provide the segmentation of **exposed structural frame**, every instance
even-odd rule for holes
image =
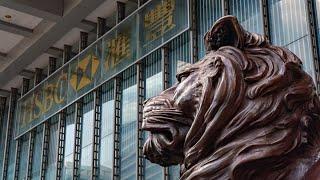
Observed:
[[[74,136],[75,140],[74,141],[73,160],[73,170],[72,168],[73,174],[73,179],[77,180],[78,179],[80,178],[80,169],[81,151],[81,143],[83,116],[83,98],[80,99],[80,100],[76,102],[75,107],[75,127]]]
[[[162,56],[161,65],[161,69],[163,73],[162,74],[162,89],[164,90],[168,89],[170,84],[169,79],[169,74],[170,76],[169,69],[169,49],[168,45],[166,45],[161,48],[161,58]],[[169,169],[168,167],[164,167],[163,170],[163,174],[164,180],[169,180]]]
[[[6,135],[5,142],[3,163],[3,168],[2,179],[5,180],[7,179],[8,173],[7,175],[8,169],[9,157],[10,153],[14,153],[9,151],[9,149],[12,144],[11,145],[11,140],[13,137],[14,114],[15,114],[16,105],[18,97],[18,89],[14,88],[11,88],[10,98],[9,103],[8,116],[7,120]]]
[[[190,42],[191,48],[191,58],[192,56],[191,62],[193,63],[197,62],[199,58],[198,57],[198,38],[197,17],[197,4],[198,0],[190,0],[190,8],[189,12],[190,12],[189,18],[191,21],[190,31],[190,35],[191,43]]]
[[[137,145],[136,162],[137,160],[136,167],[137,171],[136,175],[136,179],[139,180],[143,180],[144,178],[144,168],[143,149],[143,145],[144,141],[142,128],[143,114],[143,103],[145,98],[145,94],[144,89],[145,91],[144,70],[144,63],[145,62],[141,61],[140,62],[136,64],[137,76],[136,75],[137,81],[137,95],[138,99],[137,106]]]
[[[268,0],[261,0],[261,6],[263,21],[263,27],[264,35],[268,38],[266,39],[270,40],[270,26],[269,15],[269,11]]]
[[[115,180],[119,180],[120,178],[120,132],[121,112],[121,82],[122,78],[120,76],[116,76],[118,77],[114,78],[114,151],[113,156],[114,154],[113,161],[113,179]]]
[[[41,163],[40,178],[41,180],[45,180],[45,175],[48,163],[49,143],[50,134],[49,125],[49,121],[48,121],[44,123],[43,124],[43,131],[42,144],[41,159]]]
[[[93,132],[93,136],[92,157],[92,176],[92,180],[95,180],[99,178],[100,159],[101,155],[100,157],[101,151],[100,153],[101,141],[101,127],[102,103],[101,94],[102,96],[101,86],[95,90],[93,95],[94,97],[93,102],[94,100],[94,109],[93,118],[94,123]]]
[[[56,163],[57,161],[56,178],[58,180],[62,179],[62,171],[64,159],[65,144],[66,126],[66,109],[65,109],[60,112],[59,111],[58,129],[58,135],[57,150]]]
[[[36,129],[31,131],[29,135],[28,156],[28,161],[26,169],[27,169],[26,176],[28,180],[32,178],[32,167],[34,163],[33,160],[33,156],[35,155],[34,153],[35,137],[37,133],[37,127]]]
[[[306,10],[308,14],[307,13],[308,26],[311,39],[311,45],[313,57],[313,62],[315,70],[316,82],[316,88],[318,93],[320,93],[320,81],[319,62],[319,53],[318,49],[319,45],[317,39],[318,41],[319,35],[317,34],[316,15],[316,5],[314,0],[305,0],[306,2]]]

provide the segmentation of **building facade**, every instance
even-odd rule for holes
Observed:
[[[314,79],[318,92],[320,85],[319,63],[320,33],[320,0],[151,0],[144,3],[140,3],[136,10],[126,18],[121,18],[121,11],[117,14],[119,22],[114,28],[102,35],[93,44],[83,48],[81,52],[73,57],[67,63],[66,51],[60,67],[49,65],[49,76],[41,82],[35,83],[35,87],[30,87],[30,82],[25,81],[20,90],[12,89],[9,97],[0,97],[0,179],[99,179],[103,180],[114,179],[130,180],[139,179],[151,180],[172,179],[179,179],[180,166],[161,167],[144,159],[142,152],[143,144],[148,134],[141,130],[143,101],[156,95],[176,82],[175,75],[184,65],[199,61],[206,55],[203,40],[204,35],[217,19],[225,15],[235,15],[246,30],[266,35],[272,44],[285,47],[295,53],[304,62],[304,68]],[[65,97],[67,101],[59,104]],[[33,81],[37,82],[39,78],[35,77]],[[142,41],[139,36],[146,36]],[[139,26],[144,23],[143,29]],[[162,7],[158,12],[157,7]],[[106,72],[102,71],[104,67]]]

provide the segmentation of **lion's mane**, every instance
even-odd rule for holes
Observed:
[[[240,40],[243,44],[221,46],[216,49],[210,46],[210,34],[206,35],[208,53],[203,60],[213,58],[218,54],[224,57],[220,72],[215,75],[218,77],[207,77],[207,83],[203,84],[202,97],[198,113],[186,137],[184,147],[184,160],[182,171],[182,179],[283,179],[291,176],[297,178],[293,172],[300,168],[299,163],[305,159],[316,159],[318,150],[320,137],[319,104],[312,78],[304,72],[300,59],[287,49],[270,45],[264,37],[253,33],[249,33],[240,29],[242,36]],[[306,161],[306,165],[312,162]]]

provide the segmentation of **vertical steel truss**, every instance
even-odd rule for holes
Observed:
[[[120,178],[120,131],[121,111],[121,79],[120,77],[116,77],[114,81],[114,125],[114,148],[113,167],[113,179],[115,180],[119,180]]]
[[[145,97],[144,91],[145,87],[144,80],[144,66],[143,62],[139,62],[137,65],[137,98],[138,96],[137,108],[138,112],[137,113],[137,142],[137,172],[136,176],[137,175],[136,179],[141,180],[145,179],[144,178],[144,168],[143,149],[143,139],[144,141],[142,128],[143,112],[143,104]]]
[[[101,94],[101,86],[94,91],[94,121],[93,140],[93,146],[92,153],[93,151],[92,158],[92,180],[95,180],[99,178],[100,156],[100,145],[101,139],[100,141],[101,133],[101,113],[102,109]]]
[[[57,158],[56,160],[57,164],[56,175],[56,179],[59,180],[62,178],[62,172],[64,157],[65,140],[66,122],[66,110],[62,110],[59,114],[58,134],[57,153]]]
[[[162,60],[161,65],[163,67],[161,67],[163,74],[162,72],[163,78],[162,76],[163,84],[162,82],[163,88],[163,90],[165,90],[169,88],[169,83],[170,85],[169,78],[169,74],[170,76],[169,69],[169,48],[166,44],[163,48],[162,46],[161,53]],[[169,169],[168,167],[164,167],[163,170],[164,180],[168,180],[169,178]]]
[[[306,8],[308,15],[309,32],[310,33],[312,50],[314,65],[315,69],[316,81],[316,87],[318,94],[320,91],[320,81],[319,62],[319,56],[317,40],[317,35],[316,18],[315,20],[316,15],[315,14],[316,8],[314,3],[313,0],[306,0],[307,7]]]
[[[5,97],[0,97],[0,127],[2,127],[5,120],[6,104],[7,98]],[[2,170],[4,169],[0,169],[0,175],[1,175],[3,171]],[[5,154],[0,154],[0,156],[2,156]]]
[[[223,11],[223,15],[229,15],[230,13],[230,11],[229,0],[222,0]]]
[[[190,31],[191,43],[191,49],[192,49],[191,53],[192,61],[190,62],[194,63],[198,61],[198,45],[197,30],[198,32],[197,25],[197,0],[190,0],[190,11],[191,27]]]
[[[27,171],[27,175],[26,173],[27,180],[30,180],[32,177],[32,165],[34,162],[33,163],[34,150],[35,140],[35,136],[37,131],[35,130],[34,130],[30,132],[29,137],[29,147],[28,156]]]
[[[75,137],[74,146],[74,153],[73,172],[73,179],[75,180],[79,179],[80,175],[80,169],[79,171],[80,166],[81,154],[81,136],[82,128],[83,110],[83,99],[80,99],[77,103],[76,101],[75,118],[75,132],[74,139]]]
[[[268,0],[261,0],[261,6],[263,18],[264,31],[264,35],[266,36],[269,41],[270,39],[270,30],[269,26],[270,28],[269,23],[269,11]]]
[[[9,154],[14,152],[10,152],[9,150],[11,143],[10,144],[13,134],[13,128],[14,116],[16,105],[17,100],[18,96],[18,90],[15,88],[11,88],[11,91],[9,104],[7,124],[6,131],[6,138],[4,152],[3,168],[2,179],[5,180],[7,179],[7,175],[9,159]]]
[[[14,174],[14,180],[18,180],[19,178],[19,165],[20,161],[21,149],[21,145],[22,141],[21,143],[23,137],[22,137],[18,139],[16,144],[15,159]]]
[[[39,68],[35,68],[35,75],[34,82],[34,86],[38,85],[42,80],[43,73],[42,75],[43,72],[43,69]]]
[[[48,121],[43,124],[43,131],[42,144],[41,161],[41,165],[40,178],[41,180],[45,180],[45,173],[47,168],[48,162],[49,144],[50,133],[49,130],[49,123]]]

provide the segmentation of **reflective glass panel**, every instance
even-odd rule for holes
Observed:
[[[132,66],[123,73],[122,82],[122,99],[121,120],[121,124],[120,129],[121,133],[120,137],[120,176],[121,180],[130,180],[135,179],[136,175],[136,168],[137,134],[137,97],[136,74],[136,67]]]
[[[102,85],[102,107],[101,128],[101,134],[100,165],[100,169],[99,180],[112,180],[113,157],[113,145],[114,135],[113,137],[114,129],[114,94],[113,81],[112,81]]]
[[[32,179],[37,180],[40,178],[41,164],[42,147],[43,135],[43,127],[41,124],[36,130],[35,138],[34,141],[32,165],[32,170],[31,175]]]
[[[57,146],[58,140],[58,131],[59,127],[58,122],[58,116],[56,115],[52,117],[49,122],[49,143],[48,160],[48,164],[47,166],[45,175],[46,179],[55,179],[56,175],[56,170],[57,164],[56,160],[57,160],[56,156],[57,154],[57,150],[58,144]]]

